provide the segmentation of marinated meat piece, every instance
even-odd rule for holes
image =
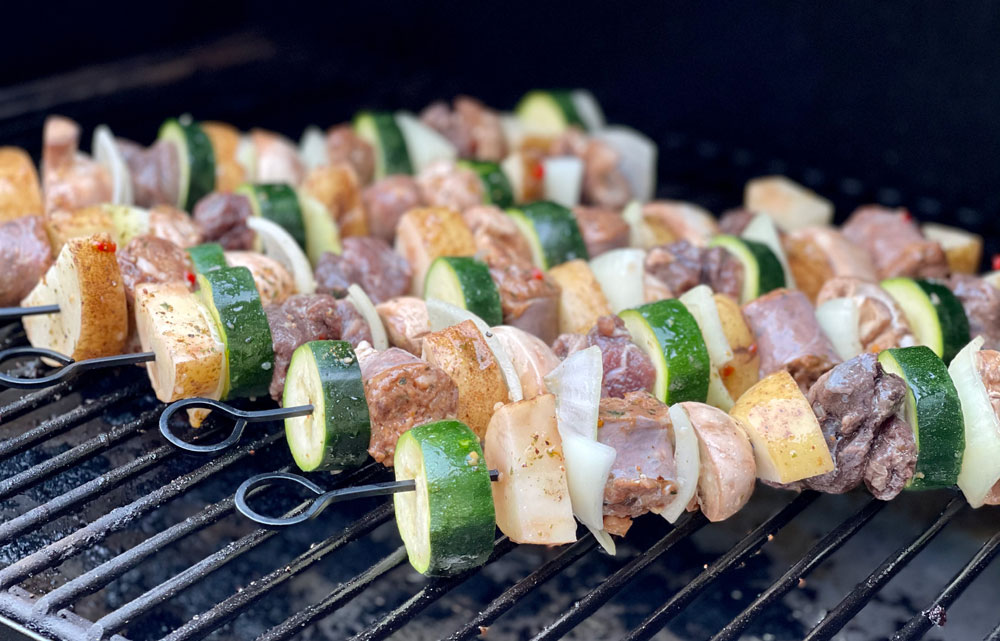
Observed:
[[[249,200],[244,195],[218,192],[214,192],[205,196],[196,203],[193,213],[194,220],[201,232],[204,242],[218,242],[225,250],[247,250],[252,248],[255,234],[246,224],[253,213]]]
[[[664,246],[655,247],[648,252],[645,261],[645,271],[655,277],[677,296],[700,284],[708,284],[714,292],[726,294],[738,300],[741,298],[744,277],[742,263],[721,247],[705,248],[696,246],[687,241],[680,241]]]
[[[985,341],[983,349],[992,350],[1000,349],[1000,291],[983,279],[975,276],[963,274],[953,274],[947,282],[948,286],[961,302],[969,322],[971,336],[983,335]]]
[[[262,305],[266,306],[283,302],[296,291],[294,280],[290,272],[280,263],[274,259],[261,253],[249,251],[225,251],[224,255],[227,265],[231,267],[245,267],[249,269],[252,275],[261,300]]]
[[[168,240],[182,248],[187,248],[200,244],[202,240],[201,232],[191,217],[186,213],[169,205],[158,205],[149,210],[149,235]]]
[[[343,239],[341,255],[325,252],[316,266],[315,271],[318,292],[331,294],[338,297],[346,295],[348,285],[358,284],[376,304],[408,292],[412,276],[410,266],[404,257],[396,252],[382,239],[373,237],[349,237]]]
[[[348,163],[340,162],[330,166],[321,166],[311,169],[301,186],[300,191],[325,205],[330,215],[337,223],[341,237],[368,235],[368,223],[362,199],[362,189],[355,171]]]
[[[446,102],[442,101],[436,101],[424,109],[420,115],[422,122],[436,131],[446,138],[456,147],[459,157],[469,158],[474,156],[474,143],[470,132],[463,122],[454,115]]]
[[[880,279],[902,276],[921,278],[947,278],[949,270],[945,254],[939,243],[926,239],[908,211],[904,209],[895,210],[873,205],[858,208],[842,227],[842,232],[849,241],[867,250],[873,262]]]
[[[370,144],[358,136],[350,124],[342,124],[330,129],[326,136],[326,147],[330,164],[345,162],[352,166],[357,175],[360,184],[365,185],[371,182],[374,175],[375,159],[374,151]]]
[[[719,233],[740,236],[757,214],[747,209],[738,208],[726,211],[722,215],[719,220]]]
[[[864,350],[875,353],[889,348],[913,346],[917,344],[904,313],[897,303],[879,284],[848,277],[836,277],[827,281],[817,294],[816,306],[834,298],[853,297],[859,302],[859,340]]]
[[[877,283],[878,278],[870,257],[865,249],[852,243],[838,230],[828,226],[809,226],[794,230],[782,236],[782,244],[787,256],[787,261],[797,288],[803,291],[811,300],[815,300],[826,282],[834,278],[842,277]]]
[[[816,319],[812,306],[804,294],[795,290],[778,289],[744,305],[742,309],[746,322],[756,337],[760,359],[760,374],[762,378],[776,371],[783,369],[789,372],[804,392],[826,372],[841,361]]]
[[[180,162],[176,145],[167,141],[158,141],[146,149],[131,141],[119,138],[116,143],[128,166],[131,177],[134,205],[147,208],[162,204],[173,205],[177,203],[180,189]]]
[[[32,289],[51,264],[53,260],[49,239],[46,232],[43,218],[39,216],[24,216],[9,221],[0,225],[0,291],[0,306],[17,306],[20,302]]]
[[[601,349],[603,366],[602,397],[624,398],[629,392],[652,391],[656,376],[656,372],[651,360],[645,352],[633,343],[623,321],[617,315],[601,316],[594,327],[584,336],[576,334],[562,334],[553,345],[553,350],[560,358],[564,359],[573,352],[595,345]]]
[[[549,345],[557,337],[559,328],[559,306],[560,288],[551,278],[535,267],[516,263],[512,263],[501,267],[491,267],[490,272],[498,288],[501,300],[504,324],[514,326],[538,337]]]
[[[657,244],[671,242],[686,241],[698,247],[704,247],[712,237],[720,233],[715,217],[705,209],[692,203],[683,201],[660,200],[646,203],[642,206],[641,211],[644,226],[648,226],[653,238],[663,238],[659,241],[642,241]]]
[[[511,218],[500,209],[491,205],[480,205],[466,209],[462,213],[463,220],[472,232],[477,254],[482,260],[492,267],[501,267],[512,262],[516,262],[529,267],[533,260],[530,245]]]
[[[384,178],[364,189],[362,197],[367,214],[369,233],[390,243],[394,240],[398,223],[403,214],[409,210],[420,206],[422,201],[419,188],[413,177],[405,175],[392,175]]]
[[[371,422],[371,438],[369,452],[376,461],[392,468],[396,442],[400,435],[417,425],[457,416],[459,394],[457,386],[442,369],[424,361],[401,349],[391,348],[381,352],[358,352]]]
[[[628,182],[619,166],[620,158],[618,152],[603,141],[589,138],[580,130],[574,127],[566,131],[552,143],[548,152],[552,155],[575,155],[584,161],[584,173],[582,189],[582,199],[584,203],[612,209],[622,209],[628,202],[631,197],[631,190]]]
[[[348,300],[345,299],[336,301],[336,307],[341,319],[341,328],[340,339],[349,342],[354,348],[366,341],[371,343],[372,339],[371,330],[369,324],[353,304]]]
[[[416,297],[400,296],[378,304],[376,308],[387,332],[390,344],[403,349],[415,355],[421,355],[423,336],[430,332],[430,324],[425,300]]]
[[[840,364],[822,376],[810,389],[807,396],[828,443],[836,468],[831,472],[801,481],[805,487],[826,493],[843,493],[855,488],[861,483],[869,466],[869,454],[885,426],[899,411],[905,399],[907,386],[898,376],[884,372],[878,362],[875,354],[866,353]]]
[[[917,459],[917,449],[912,428],[898,416],[894,416],[884,426],[874,441],[864,475],[865,484],[873,496],[881,500],[888,500],[898,495],[913,476]]]
[[[448,160],[437,160],[419,172],[416,178],[422,201],[430,206],[445,207],[459,212],[482,203],[484,196],[482,181],[475,171],[458,165]]]
[[[292,296],[282,303],[266,306],[265,310],[271,331],[274,354],[274,371],[269,390],[273,399],[280,401],[289,363],[294,350],[301,344],[315,340],[337,340],[343,337],[342,327],[343,323],[342,312],[337,300],[325,294],[301,294]]]
[[[170,241],[150,235],[143,235],[132,238],[127,245],[116,252],[116,257],[122,277],[128,308],[132,309],[135,287],[140,284],[177,282],[192,287],[193,274],[187,252]]]
[[[459,157],[498,162],[507,155],[506,141],[498,114],[475,99],[465,96],[459,96],[453,101],[454,111],[445,102],[439,101],[431,104],[421,114],[421,120],[449,140],[456,147]]]
[[[285,137],[277,133],[261,129],[252,129],[249,135],[255,151],[255,165],[254,182],[263,183],[285,183],[295,186],[299,185],[305,177],[306,169],[299,156],[297,146]]]
[[[74,211],[92,205],[110,202],[112,195],[111,178],[107,169],[86,155],[79,152],[80,127],[72,120],[59,116],[51,116],[46,119],[43,131],[42,172],[42,183],[46,214],[59,210]]]
[[[630,519],[652,511],[659,512],[668,505],[676,492],[676,476],[672,442],[672,427],[667,406],[646,392],[631,392],[623,398],[601,398],[598,422],[598,441],[616,449],[617,454],[606,484],[604,498],[604,514],[619,519]],[[627,528],[627,521],[604,522],[606,528],[610,525],[617,532]]]
[[[628,247],[630,239],[630,228],[619,211],[597,207],[578,206],[573,208],[574,213],[590,258],[593,258],[612,249]]]

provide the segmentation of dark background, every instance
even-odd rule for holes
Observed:
[[[305,124],[329,125],[346,119],[360,106],[420,109],[432,100],[464,92],[508,109],[526,89],[545,86],[588,87],[597,95],[611,121],[631,124],[661,144],[663,195],[694,197],[716,210],[736,203],[746,176],[784,171],[842,204],[868,200],[910,206],[920,218],[951,220],[997,237],[1000,130],[1000,4],[984,2],[757,2],[543,3],[474,2],[434,4],[370,2],[320,4],[181,0],[165,4],[104,2],[99,15],[89,3],[47,9],[47,15],[7,16],[0,87],[0,140],[37,151],[43,114],[60,111],[90,126],[107,121],[119,134],[149,142],[162,118],[179,113],[273,128],[297,138]]]

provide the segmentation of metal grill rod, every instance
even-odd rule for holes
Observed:
[[[145,385],[142,380],[131,384],[126,384],[97,398],[73,408],[65,413],[42,422],[36,427],[26,431],[19,435],[0,442],[0,460],[8,458],[29,448],[38,442],[52,437],[67,431],[92,418],[111,406],[127,398],[138,395]]]
[[[407,558],[405,548],[401,546],[392,553],[346,583],[340,586],[321,601],[303,609],[258,637],[256,641],[284,641],[296,635],[309,625],[329,613],[338,609],[351,600],[381,576],[401,565]]]
[[[964,591],[968,586],[993,560],[1000,550],[1000,531],[992,536],[957,574],[927,608],[915,615],[898,631],[892,637],[892,641],[909,641],[922,638],[934,624],[930,615],[934,611],[944,612]]]
[[[803,641],[828,641],[840,630],[904,567],[960,512],[968,505],[963,496],[956,496],[946,506],[934,522],[917,537],[901,548],[888,558],[862,582],[857,585],[820,623],[809,632]]]
[[[277,535],[277,530],[259,528],[228,544],[221,549],[206,557],[98,620],[88,632],[88,638],[95,640],[105,638],[121,630],[125,625],[147,613],[156,606],[172,598],[243,554],[252,550]],[[289,516],[304,512],[312,503],[310,498],[285,513]],[[235,505],[235,496],[226,499]]]
[[[608,577],[596,588],[579,600],[569,609],[535,636],[532,641],[560,638],[603,605],[622,589],[642,570],[669,550],[678,543],[684,540],[709,522],[701,512],[684,514],[669,532],[652,546],[635,557]]]
[[[379,618],[374,624],[352,637],[350,641],[374,641],[387,638],[423,610],[466,580],[482,568],[476,568],[455,576],[434,580],[391,612]],[[495,541],[493,551],[487,562],[491,563],[510,552],[516,545],[504,535]]]
[[[13,420],[33,410],[56,401],[60,396],[72,391],[76,381],[65,381],[51,387],[27,394],[21,396],[0,408],[0,425]]]
[[[191,639],[200,639],[239,615],[244,610],[271,591],[331,553],[351,542],[369,533],[393,517],[392,502],[387,502],[354,522],[340,534],[315,545],[286,565],[273,571],[237,592],[215,606],[164,637],[161,641],[187,641]]]
[[[798,495],[790,502],[743,538],[649,616],[625,637],[623,641],[636,641],[650,639],[658,632],[689,603],[724,573],[739,565],[756,552],[782,528],[819,497],[818,492],[806,491]]]
[[[0,590],[6,589],[32,575],[54,566],[102,540],[112,533],[124,529],[141,516],[180,495],[191,487],[250,455],[251,451],[262,448],[283,438],[283,433],[274,433],[233,450],[207,463],[190,473],[183,475],[129,504],[115,509],[71,534],[47,546],[41,550],[10,565],[0,571]]]
[[[984,638],[984,641],[1000,641],[1000,623],[998,623],[996,627]]]
[[[157,410],[145,411],[139,418],[113,427],[108,431],[100,434],[76,446],[0,482],[0,501],[66,469],[103,450],[110,448],[116,443],[133,436],[142,431],[149,424],[156,420]]]
[[[481,635],[481,630],[486,628],[536,588],[591,551],[598,544],[589,532],[584,536],[558,555],[509,588],[478,613],[473,619],[450,637],[448,641],[463,641]]]
[[[838,549],[884,508],[885,502],[871,498],[865,506],[851,517],[840,524],[818,542],[774,583],[758,597],[718,633],[713,637],[712,641],[734,641],[756,616],[791,589],[802,577],[810,572],[826,558]]]

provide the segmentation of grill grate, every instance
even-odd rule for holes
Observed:
[[[233,495],[228,494],[36,598],[19,585],[124,531],[133,531],[141,518],[194,491],[195,487],[226,471],[237,469],[256,453],[281,442],[281,431],[273,430],[212,460],[194,459],[162,444],[6,520],[0,527],[0,546],[11,546],[21,536],[44,528],[58,518],[84,511],[90,502],[151,472],[167,472],[179,458],[197,462],[193,469],[120,506],[108,506],[104,513],[0,569],[0,614],[44,635],[62,639],[106,639],[128,633],[128,627],[248,553],[283,535],[279,530],[253,529],[208,555],[189,559],[188,567],[128,600],[91,623],[66,610],[172,547],[234,514]],[[298,575],[356,541],[369,537],[392,519],[392,504],[386,501],[248,585],[220,599],[191,620],[167,631],[161,641],[186,641],[209,636]],[[653,638],[704,593],[750,560],[779,533],[797,523],[801,512],[827,497],[809,491],[793,497],[738,541],[646,616],[622,638],[633,641]],[[638,575],[680,548],[708,524],[699,513],[689,514],[598,583],[534,634],[535,641],[562,638],[635,583]],[[750,626],[868,524],[888,504],[871,499],[828,532],[711,638],[721,641],[740,638]],[[831,639],[967,507],[961,496],[954,496],[917,536],[888,557],[807,633],[808,641]],[[159,408],[146,401],[131,417],[60,452],[0,480],[0,498],[8,498],[44,485],[45,481],[137,437],[154,424]],[[69,438],[89,422],[134,400],[144,389],[139,382],[95,390],[99,394],[0,443],[0,466],[46,441]],[[455,640],[473,639],[526,599],[543,584],[568,571],[578,561],[596,553],[594,539],[588,535],[557,553],[490,601],[448,638]],[[342,608],[364,592],[372,590],[407,559],[400,546],[317,600],[260,634],[259,640],[286,640]],[[1000,552],[1000,535],[994,533],[927,606],[902,625],[894,638],[906,641],[923,637]],[[466,581],[471,574],[430,581],[352,638],[367,641],[387,638]],[[0,406],[6,425],[69,395],[87,392],[64,385],[28,394]],[[336,485],[368,482],[383,472],[373,463],[334,479]],[[490,565],[514,550],[516,546],[502,536],[496,543]],[[287,511],[290,516],[308,505],[303,502]],[[1000,638],[1000,623],[986,638]]]

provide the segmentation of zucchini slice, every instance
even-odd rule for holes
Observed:
[[[315,268],[324,252],[340,254],[342,250],[339,227],[332,214],[325,204],[302,190],[298,190],[298,198],[306,235],[304,248],[311,263]]]
[[[969,323],[962,304],[948,288],[942,285],[924,280],[899,277],[882,281],[881,285],[896,301],[900,305],[915,336],[920,343],[927,346],[946,363],[950,363],[952,359],[970,340]]]
[[[294,350],[288,369],[282,402],[284,408],[312,404],[312,414],[284,419],[286,439],[293,458],[300,469],[306,472],[325,470],[338,470],[358,466],[366,460],[371,434],[369,411],[367,406],[359,363],[350,343],[345,341],[323,340],[304,343]]]
[[[374,111],[361,111],[355,117],[353,123],[356,134],[372,146],[375,152],[375,179],[377,180],[391,174],[413,174],[413,169],[405,139],[395,119],[391,113]]]
[[[431,265],[426,275],[424,287],[425,298],[435,298],[452,304],[476,314],[489,326],[502,325],[503,319],[500,296],[486,264],[472,257],[438,257]]]
[[[202,301],[213,317],[225,348],[228,376],[221,394],[221,399],[262,396],[267,393],[273,374],[274,357],[272,339],[269,324],[250,270],[244,267],[229,267],[201,273],[196,276]]]
[[[577,222],[571,210],[552,202],[540,201],[526,205],[519,209],[507,209],[508,214],[528,240],[531,247],[534,261],[537,266],[545,270],[571,260],[578,259],[588,260],[589,256]]]
[[[682,302],[676,299],[666,299],[623,311],[619,314],[636,344],[645,351],[652,361],[657,373],[653,393],[658,399],[667,404],[689,401],[706,402],[708,394],[711,370],[711,365],[707,347],[695,319]]]
[[[560,134],[573,124],[585,130],[586,127],[578,112],[572,96],[572,92],[568,90],[536,90],[528,93],[521,99],[515,108],[515,113],[528,130],[536,134],[556,136]]]
[[[444,420],[417,426],[404,433],[397,442],[394,459],[396,481],[413,480],[416,486],[415,491],[397,493],[394,497],[396,522],[411,564],[417,571],[428,576],[449,576],[482,565],[492,552],[495,529],[495,515],[488,471],[478,437],[462,421]]]
[[[499,163],[486,161],[460,160],[457,165],[472,170],[479,176],[484,189],[484,202],[504,209],[513,207],[515,203],[514,191],[511,184]]]
[[[289,233],[299,246],[304,248],[306,244],[306,231],[298,196],[293,188],[286,184],[274,183],[276,184],[244,184],[238,188],[237,192],[247,197],[256,216],[260,216],[278,224]],[[256,251],[260,250],[258,241]]]
[[[745,303],[775,289],[786,287],[785,273],[781,263],[770,248],[762,243],[729,235],[717,235],[710,240],[709,247],[721,247],[727,250],[742,263],[744,270],[744,280],[741,298],[741,303]]]
[[[227,267],[227,263],[223,249],[219,243],[205,243],[187,249],[193,267],[196,273],[202,273],[218,269]]]
[[[191,213],[197,201],[215,189],[216,165],[214,151],[209,138],[198,123],[194,122],[187,116],[180,119],[167,119],[159,129],[158,140],[165,140],[174,144],[178,152],[179,164],[179,183],[177,207]]]
[[[906,489],[929,489],[955,486],[962,466],[965,442],[963,413],[957,390],[943,361],[927,346],[917,346],[889,349],[880,353],[878,359],[884,370],[899,376],[907,383],[908,389],[902,417],[913,429],[918,452],[915,472]]]

